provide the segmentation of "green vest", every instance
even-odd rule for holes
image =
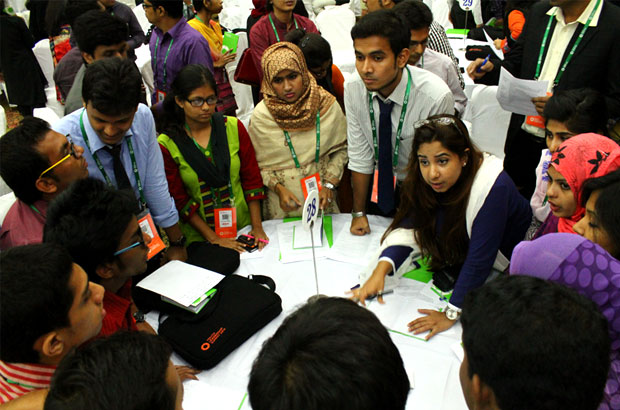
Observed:
[[[231,184],[233,192],[236,210],[237,220],[237,229],[247,226],[251,223],[248,205],[247,205],[241,183],[240,173],[239,140],[238,134],[237,119],[233,117],[226,117],[226,130],[227,138],[231,160],[230,170]],[[187,193],[192,200],[188,206],[195,202],[199,205],[198,211],[202,219],[206,221],[206,218],[198,176],[185,160],[174,141],[165,134],[161,134],[158,138],[158,142],[168,150],[179,169],[180,175]],[[180,219],[180,225],[184,235],[187,239],[187,244],[198,241],[205,241],[205,238],[189,224]]]

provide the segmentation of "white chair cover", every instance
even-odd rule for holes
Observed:
[[[511,113],[502,109],[496,99],[497,86],[488,86],[478,85],[473,87],[469,101],[463,115],[463,120],[471,122],[471,134],[472,140],[480,150],[488,152],[501,159],[504,159],[504,146],[509,123],[510,121]]]
[[[237,49],[237,56],[235,60],[227,65],[226,68],[238,108],[236,112],[237,118],[247,127],[249,126],[249,122],[254,106],[251,88],[249,85],[238,83],[234,81],[234,74],[241,56],[248,45],[247,33],[245,31],[241,31],[236,33],[239,37]]]
[[[57,99],[55,84],[53,77],[54,67],[52,55],[50,48],[49,39],[43,39],[36,43],[33,49],[33,52],[43,72],[48,84],[45,90],[45,92],[47,99],[46,107],[48,107],[56,113],[61,118],[64,114],[64,107]]]

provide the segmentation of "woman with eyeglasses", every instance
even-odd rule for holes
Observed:
[[[426,339],[450,328],[458,319],[465,295],[491,278],[493,272],[503,272],[514,247],[524,237],[532,215],[528,202],[520,195],[510,177],[504,172],[501,160],[487,153],[482,153],[474,146],[462,121],[452,115],[436,115],[417,124],[407,174],[402,186],[400,204],[393,221],[383,237],[379,262],[361,288],[354,290],[352,298],[364,303],[364,299],[377,295],[381,303],[385,285],[391,288],[393,279],[411,269],[408,262],[420,258],[430,258],[429,263],[435,285],[445,292],[453,290],[447,307],[443,312],[429,309],[419,309],[420,317],[408,323],[409,331],[418,334],[429,331]]]
[[[215,112],[217,100],[216,83],[210,71],[202,65],[189,65],[181,70],[171,85],[172,91],[164,101],[165,119],[162,133],[158,138],[163,155],[168,184],[181,218],[181,228],[187,240],[189,260],[196,249],[217,245],[240,253],[245,251],[243,245],[235,240],[236,229],[232,235],[225,235],[226,228],[234,226],[236,213],[236,228],[240,229],[248,225],[252,226],[250,233],[254,238],[254,242],[262,249],[269,240],[262,227],[260,208],[260,200],[264,198],[263,183],[256,161],[254,149],[243,124],[234,117],[228,117]]]
[[[249,128],[251,138],[256,150],[256,156],[263,180],[268,188],[266,201],[263,208],[264,219],[274,219],[301,215],[306,193],[315,187],[319,188],[320,208],[329,213],[340,212],[336,202],[336,188],[340,182],[348,157],[346,123],[343,113],[334,96],[319,86],[308,70],[301,50],[290,42],[280,42],[269,47],[265,52],[262,59],[263,80],[261,88],[264,98],[256,107],[252,115]]]

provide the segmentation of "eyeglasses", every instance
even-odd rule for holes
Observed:
[[[39,175],[39,178],[43,177],[42,176],[50,171],[62,163],[70,157],[72,156],[76,159],[78,159],[82,156],[75,151],[75,147],[74,144],[71,139],[69,134],[67,134],[66,137],[69,143],[69,148],[70,152],[65,156],[45,170]]]
[[[194,107],[201,107],[203,106],[205,102],[209,105],[213,105],[217,104],[218,100],[217,96],[213,96],[215,95],[205,98],[198,97],[191,99],[187,99],[188,102]]]
[[[140,240],[130,245],[129,246],[117,251],[113,254],[113,256],[117,256],[139,246],[146,246],[145,239],[144,241],[144,237],[141,232],[140,235]]]
[[[144,9],[151,8],[155,8],[154,7],[153,5],[149,5],[145,3],[142,3],[143,10]]]

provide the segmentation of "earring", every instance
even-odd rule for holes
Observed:
[[[467,163],[468,162],[464,162],[462,166],[465,167]]]

